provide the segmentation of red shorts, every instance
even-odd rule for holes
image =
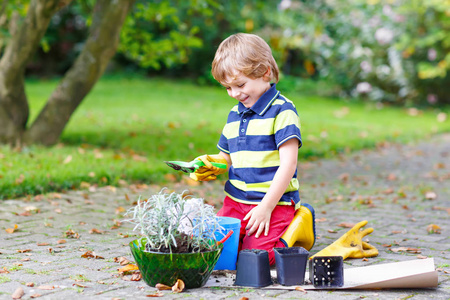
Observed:
[[[246,215],[255,205],[246,204],[237,202],[226,196],[222,207],[217,214],[219,216],[233,217],[241,220],[240,238],[238,251],[245,249],[256,249],[267,250],[269,254],[269,260],[271,265],[275,264],[275,260],[273,248],[280,247],[285,247],[284,243],[279,240],[290,224],[294,217],[295,211],[295,207],[292,205],[277,205],[273,211],[271,216],[269,233],[266,237],[263,233],[258,238],[255,238],[255,233],[247,237],[245,228],[249,220],[243,221],[243,219]]]

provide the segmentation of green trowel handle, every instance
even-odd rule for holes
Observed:
[[[195,165],[195,169],[198,169],[200,167],[205,166],[204,162],[200,160],[196,160],[192,162],[191,163]],[[212,162],[210,163],[215,167],[222,169],[226,169],[227,167],[227,165],[222,163]]]

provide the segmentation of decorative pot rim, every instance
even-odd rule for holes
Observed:
[[[142,251],[143,253],[147,253],[163,255],[178,255],[182,256],[189,255],[195,255],[203,253],[207,253],[220,251],[224,248],[222,243],[217,243],[217,249],[204,251],[188,252],[179,253],[169,252],[148,251],[146,250]],[[131,241],[129,244],[130,247],[133,247],[134,245],[139,246],[139,240],[143,240],[146,244],[147,241],[145,237],[143,237]]]

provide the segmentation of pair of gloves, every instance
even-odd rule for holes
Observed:
[[[216,176],[227,172],[227,169],[223,169],[213,166],[211,162],[221,163],[227,165],[227,161],[223,157],[223,156],[219,154],[213,155],[206,155],[208,154],[197,157],[196,159],[204,162],[205,166],[200,167],[192,173],[189,174],[191,178],[196,181],[208,181],[214,180],[218,177]]]

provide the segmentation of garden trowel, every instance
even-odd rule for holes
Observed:
[[[199,168],[203,166],[205,166],[204,162],[200,160],[194,160],[190,162],[174,161],[165,161],[166,164],[173,169],[182,171],[186,173],[190,173],[194,172]],[[222,163],[211,162],[212,165],[218,168],[225,169],[227,168],[227,165]]]

